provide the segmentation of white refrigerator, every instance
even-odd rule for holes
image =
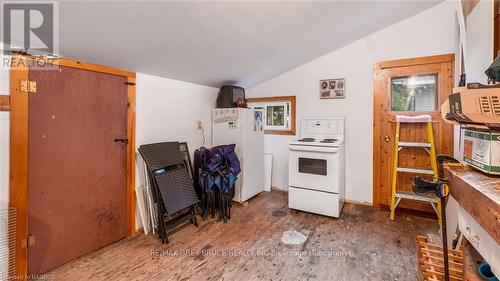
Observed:
[[[262,112],[256,111],[252,109],[232,108],[218,108],[213,110],[212,119],[212,145],[215,146],[219,145],[236,144],[235,150],[241,165],[241,172],[238,176],[235,186],[235,195],[233,200],[239,202],[244,202],[256,195],[264,190],[264,134],[262,121]]]

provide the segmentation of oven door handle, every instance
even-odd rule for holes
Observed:
[[[333,154],[338,152],[339,150],[338,148],[330,147],[324,147],[306,146],[290,146],[289,149],[291,151],[295,151],[312,152],[329,153]]]

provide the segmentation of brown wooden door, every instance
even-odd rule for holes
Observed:
[[[127,138],[127,94],[126,77],[94,72],[61,66],[61,71],[29,70],[29,79],[37,82],[37,93],[29,96],[29,193],[28,201],[29,219],[28,232],[34,236],[36,243],[29,250],[28,270],[30,274],[44,273],[71,260],[126,237],[127,232],[126,201],[126,144],[115,142],[115,138]]]
[[[375,70],[374,83],[374,172],[374,203],[384,209],[390,208],[391,190],[393,168],[394,143],[396,126],[395,115],[419,115],[426,114],[432,116],[436,149],[437,153],[453,155],[453,128],[441,119],[440,106],[452,92],[453,78],[453,56],[449,55],[437,56],[379,63]],[[429,155],[423,148],[403,148],[399,154],[399,166],[431,169]],[[401,124],[400,141],[417,142],[427,142],[425,124],[421,123],[409,124]],[[416,175],[426,178],[433,177],[419,174],[405,173],[398,173],[397,184],[398,190],[411,191],[411,183]],[[432,207],[427,203],[404,200],[397,207],[429,212],[433,212]]]

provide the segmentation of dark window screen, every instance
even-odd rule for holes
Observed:
[[[299,172],[302,173],[321,175],[326,176],[327,174],[327,161],[322,159],[300,158],[299,159]]]

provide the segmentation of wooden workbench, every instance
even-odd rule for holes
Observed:
[[[477,171],[467,165],[463,167],[445,167],[445,175],[449,180],[450,194],[466,212],[470,214],[495,241],[500,245],[500,176],[491,176]],[[482,262],[482,258],[469,242],[465,242],[465,281],[478,281],[483,280],[477,272],[478,262]]]
[[[467,211],[490,235],[500,245],[500,176],[491,176],[477,171],[467,165],[463,167],[445,167],[445,175],[449,180],[450,193],[453,198],[458,201],[459,205]]]

